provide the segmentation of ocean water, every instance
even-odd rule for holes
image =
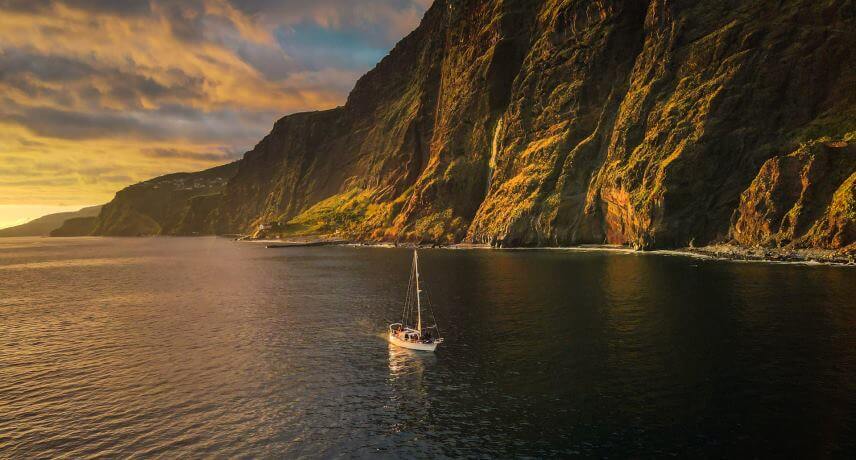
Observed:
[[[272,249],[217,238],[63,239],[0,239],[0,457],[241,457],[274,458],[430,457],[709,456],[853,457],[856,448],[856,272],[853,268],[728,262],[659,255],[545,250],[420,250],[420,270],[446,341],[434,355],[394,348],[384,341],[385,324],[400,317],[412,253],[403,249],[348,247]]]

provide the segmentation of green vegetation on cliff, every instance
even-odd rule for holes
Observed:
[[[289,234],[332,233],[368,240],[469,241],[523,246],[610,243],[649,248],[736,241],[745,245],[792,245],[840,248],[852,245],[853,156],[850,135],[856,128],[856,67],[852,66],[856,37],[856,10],[850,0],[786,0],[775,2],[728,0],[623,1],[437,0],[417,28],[371,71],[359,80],[344,106],[330,110],[285,116],[246,156],[223,189],[198,199],[180,194],[153,198],[161,212],[120,193],[108,213],[102,213],[97,231],[104,233],[122,221],[149,233],[254,233],[260,223],[280,222],[277,232]]]
[[[195,221],[193,204],[199,205],[202,197],[220,193],[237,170],[238,163],[232,163],[196,173],[179,173],[163,176],[130,186],[117,193],[115,199],[103,207],[93,230],[93,234],[108,236],[141,236],[201,233],[195,225],[188,225],[187,220]]]

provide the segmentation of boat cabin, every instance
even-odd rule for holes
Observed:
[[[434,334],[432,334],[430,328],[426,328],[421,332],[411,327],[407,327],[400,323],[395,323],[390,325],[390,334],[400,340],[415,343],[430,343],[434,342]]]

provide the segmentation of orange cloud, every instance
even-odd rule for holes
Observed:
[[[284,2],[269,0],[208,0],[129,2],[48,1],[8,0],[0,5],[0,205],[85,205],[108,201],[117,190],[129,184],[168,172],[202,169],[231,160],[259,140],[279,116],[292,112],[330,108],[343,103],[352,84],[372,63],[306,61],[314,52],[312,39],[325,41],[318,46],[335,46],[336,34],[345,30],[370,49],[386,49],[416,25],[429,0],[417,0],[403,6],[401,0],[371,0],[359,5],[349,1],[324,0]],[[324,37],[311,37],[285,49],[278,31],[298,24],[315,24],[322,34],[330,30],[332,44]]]

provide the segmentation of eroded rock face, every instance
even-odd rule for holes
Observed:
[[[843,2],[790,2],[781,9],[769,8],[760,2],[657,2],[643,4],[631,2],[567,2],[546,4],[534,33],[531,51],[514,86],[512,102],[504,119],[510,128],[503,139],[496,182],[470,228],[470,237],[482,241],[498,240],[515,244],[619,243],[643,248],[700,244],[727,238],[730,218],[741,195],[766,159],[791,150],[794,143],[820,133],[840,137],[854,126],[853,97],[845,88],[854,84],[853,72],[835,63],[853,54],[846,44],[852,33],[835,34],[835,22],[854,22]]]
[[[366,240],[469,241],[506,245],[559,245],[579,243],[612,243],[644,248],[682,246],[734,239],[743,244],[791,244],[836,247],[853,243],[853,162],[822,160],[834,154],[814,153],[813,160],[801,159],[801,143],[815,153],[821,139],[843,141],[856,129],[856,71],[853,66],[856,23],[852,2],[842,0],[765,2],[716,0],[622,1],[437,0],[418,27],[356,85],[345,106],[333,110],[286,116],[242,161],[220,197],[192,201],[179,232],[251,233],[260,222],[279,222],[286,232],[334,232]],[[831,177],[842,178],[833,190],[822,184]],[[796,220],[782,227],[785,214]],[[854,156],[847,146],[841,156]]]
[[[840,249],[856,241],[856,148],[846,142],[815,142],[802,146],[791,154],[772,158],[764,164],[748,189],[742,194],[732,230],[733,239],[737,242],[746,245],[810,247]]]

